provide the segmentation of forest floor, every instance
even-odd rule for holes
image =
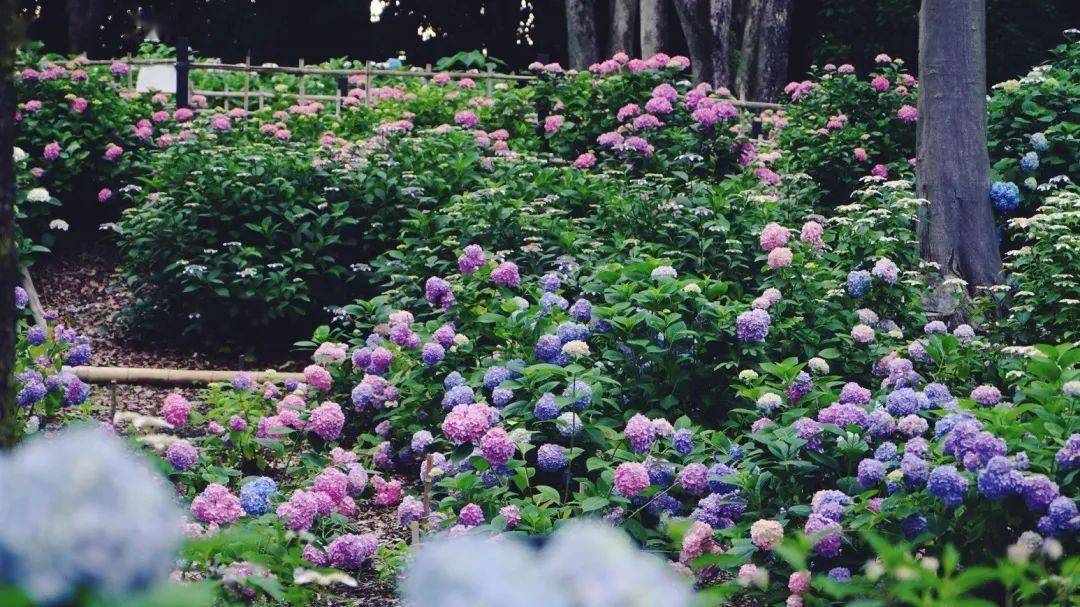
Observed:
[[[59,311],[62,322],[90,338],[93,352],[92,365],[122,367],[152,367],[172,369],[260,369],[272,368],[283,371],[299,371],[306,364],[302,354],[271,359],[257,359],[222,353],[189,341],[170,342],[166,337],[146,337],[124,325],[122,312],[131,301],[131,294],[117,274],[119,255],[107,240],[87,240],[79,249],[59,252],[35,264],[30,271],[44,309]],[[116,384],[115,391],[117,410],[157,416],[165,396],[173,392],[181,393],[197,407],[198,389],[148,385]],[[372,570],[366,570],[356,577],[359,587],[347,591],[348,601],[319,601],[317,605],[379,607],[398,606],[393,582],[380,580]],[[358,506],[357,527],[379,537],[381,545],[406,536],[397,524],[394,509],[376,508],[360,500]],[[112,404],[111,390],[103,386],[95,386],[90,401],[95,417],[108,422]]]

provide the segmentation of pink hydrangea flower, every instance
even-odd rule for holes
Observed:
[[[191,510],[196,519],[205,522],[221,525],[231,523],[244,514],[240,499],[229,491],[227,487],[217,483],[211,483],[192,501]]]
[[[585,169],[593,167],[597,161],[596,155],[591,152],[586,152],[579,155],[575,160],[572,167],[579,169]]]
[[[783,540],[783,527],[780,521],[761,519],[751,525],[750,534],[752,543],[761,550],[770,550],[777,545]]]
[[[107,201],[112,198],[113,194],[112,190],[108,188],[102,188],[98,193],[97,198],[100,203],[103,203]]]
[[[481,403],[456,405],[446,416],[442,425],[443,432],[452,443],[459,445],[479,440],[489,428],[493,417],[491,407]]]
[[[313,492],[296,490],[287,501],[279,505],[276,511],[277,516],[282,520],[287,528],[294,531],[305,530],[311,527],[318,512],[318,499]]]
[[[790,266],[792,262],[792,252],[790,248],[786,247],[778,247],[769,252],[767,263],[771,269],[777,269]]]
[[[614,487],[616,492],[621,495],[627,497],[632,497],[645,490],[650,484],[647,468],[643,464],[635,462],[625,462],[618,465],[614,474]]]
[[[887,90],[890,86],[889,80],[885,77],[880,75],[875,77],[871,80],[871,85],[875,90],[879,91],[883,91]]]
[[[905,104],[898,109],[897,113],[897,117],[905,122],[915,122],[918,117],[918,109],[911,105]]]
[[[325,441],[332,441],[339,438],[345,421],[344,414],[339,404],[330,401],[326,401],[312,411],[308,421],[307,428]]]
[[[376,493],[373,499],[373,503],[378,506],[395,506],[402,500],[402,484],[400,480],[387,481],[379,477],[373,477],[370,482],[375,489]]]
[[[180,394],[174,393],[167,396],[164,400],[162,411],[162,417],[171,425],[178,428],[186,423],[190,413],[190,402]]]
[[[689,531],[684,535],[680,553],[680,562],[688,564],[705,554],[719,552],[720,548],[713,538],[713,530],[711,526],[701,521],[694,521]]]
[[[303,371],[305,382],[319,390],[327,393],[331,388],[333,383],[332,377],[326,369],[318,365],[309,365]]]
[[[56,141],[46,144],[43,151],[43,159],[50,161],[55,161],[60,157],[61,151],[60,145]]]

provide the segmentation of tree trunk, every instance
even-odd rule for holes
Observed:
[[[763,11],[768,0],[748,0],[745,6],[745,13],[735,82],[736,96],[742,100],[752,99],[751,93],[752,79],[757,67],[758,47],[760,27]]]
[[[17,311],[14,304],[14,289],[18,282],[14,221],[15,181],[13,154],[15,124],[14,117],[16,103],[13,76],[15,69],[15,50],[22,38],[22,27],[17,15],[19,4],[17,0],[0,0],[0,30],[3,34],[0,46],[0,450],[13,447],[22,433],[18,425],[18,412],[15,396],[15,381],[14,377]]]
[[[566,0],[566,6],[568,61],[568,66],[577,69],[586,69],[592,64],[598,61],[599,50],[597,34],[596,17],[596,0]]]
[[[790,20],[792,0],[766,0],[761,16],[762,21],[757,51],[756,72],[753,79],[752,95],[755,100],[774,101],[786,82],[788,70],[788,59],[790,35]]]
[[[69,52],[75,54],[91,52],[97,48],[99,29],[104,10],[101,0],[68,0],[67,8],[68,18],[68,40]]]
[[[918,231],[922,257],[939,265],[942,276],[960,276],[971,286],[997,284],[1001,278],[1001,263],[989,193],[989,166],[986,129],[986,0],[923,0],[919,17],[919,115],[917,123],[917,194],[930,203],[920,209]]]
[[[712,34],[710,24],[710,0],[672,0],[690,53],[692,76],[695,82],[712,82],[713,77],[712,54]]]
[[[732,7],[732,0],[711,0],[710,15],[710,23],[712,38],[711,62],[713,71],[713,87],[732,87],[731,44],[731,36],[733,12]]]
[[[640,0],[639,5],[640,27],[640,38],[641,56],[646,59],[662,51],[667,47],[668,33],[667,29],[668,17],[668,0]]]
[[[608,58],[619,52],[626,52],[630,57],[636,56],[638,24],[638,0],[611,0],[611,16],[610,37],[608,47]]]

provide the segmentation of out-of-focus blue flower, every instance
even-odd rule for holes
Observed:
[[[241,506],[248,515],[257,516],[264,514],[270,510],[270,497],[278,492],[277,484],[268,477],[258,477],[242,485],[240,493]]]
[[[846,289],[848,294],[852,297],[858,298],[865,294],[871,283],[871,275],[869,271],[863,270],[855,270],[848,273],[846,281]]]
[[[1033,151],[1031,151],[1024,154],[1020,161],[1020,166],[1023,171],[1027,173],[1033,173],[1039,166],[1039,157],[1037,153]]]
[[[174,553],[179,544],[182,514],[175,504],[171,488],[141,457],[128,449],[120,440],[94,428],[69,429],[49,437],[34,439],[0,461],[0,555],[0,579],[20,587],[39,604],[55,604],[71,598],[79,591],[87,589],[107,597],[121,597],[163,581],[173,565]]]

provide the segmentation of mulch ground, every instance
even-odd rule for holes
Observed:
[[[62,251],[38,262],[31,269],[31,275],[45,310],[57,310],[66,324],[88,336],[93,350],[92,366],[151,367],[175,369],[276,369],[286,371],[301,370],[306,363],[302,358],[253,359],[201,348],[189,341],[174,341],[158,336],[151,337],[126,327],[121,313],[131,300],[131,295],[117,275],[118,257],[114,248],[106,241],[90,241],[77,250]],[[118,409],[159,416],[162,401],[169,393],[178,392],[195,402],[198,390],[194,388],[176,388],[147,385],[129,385],[117,384],[115,390]],[[327,606],[386,607],[400,605],[395,596],[393,581],[380,581],[374,572],[368,570],[355,576],[360,587],[345,591],[346,600],[322,601],[316,604]],[[357,527],[378,536],[382,544],[407,536],[397,525],[394,509],[374,507],[361,501],[358,505]],[[90,401],[97,416],[104,421],[109,418],[112,397],[109,387],[95,386]]]

